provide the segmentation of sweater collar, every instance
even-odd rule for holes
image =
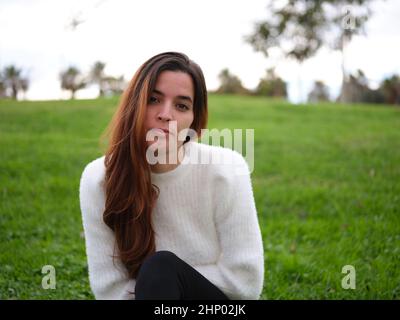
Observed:
[[[184,156],[181,163],[175,168],[172,170],[166,172],[160,173],[155,173],[151,171],[151,178],[152,182],[159,182],[163,181],[167,182],[182,176],[187,172],[190,165],[190,160],[189,162],[190,155],[190,151],[193,147],[194,142],[190,141],[183,145],[184,151]]]

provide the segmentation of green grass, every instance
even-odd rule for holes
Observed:
[[[331,104],[295,106],[282,101],[260,98],[210,95],[209,108],[209,128],[255,128],[255,166],[252,178],[265,249],[265,279],[263,299],[400,299],[400,109],[384,106],[349,105],[345,106]],[[117,104],[117,99],[27,102],[0,101],[0,299],[92,299],[87,276],[87,267],[78,196],[79,179],[85,164],[102,154],[98,141],[101,133],[111,118]],[[42,267],[49,264],[56,268],[57,290],[42,290]],[[353,265],[356,270],[356,290],[346,290],[341,287],[343,265]]]

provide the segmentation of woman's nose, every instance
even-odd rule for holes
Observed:
[[[157,116],[159,120],[166,121],[168,121],[172,119],[171,111],[171,107],[169,103],[166,103],[162,105]]]

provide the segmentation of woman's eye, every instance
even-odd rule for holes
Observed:
[[[189,109],[186,105],[182,104],[179,104],[177,105],[179,109],[184,110],[188,110]]]
[[[150,103],[154,103],[158,101],[159,100],[155,97],[150,97],[149,102]]]

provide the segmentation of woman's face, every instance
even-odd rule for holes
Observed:
[[[194,112],[193,108],[194,100],[194,88],[191,76],[186,73],[179,71],[171,71],[167,70],[160,73],[156,82],[154,91],[150,94],[145,116],[145,127],[146,133],[152,129],[165,129],[170,131],[166,133],[159,130],[156,135],[161,139],[165,139],[166,147],[168,152],[169,138],[175,140],[178,150],[185,140],[179,142],[178,137],[179,132],[190,127],[194,119]],[[146,141],[148,146],[156,142],[154,141]]]

